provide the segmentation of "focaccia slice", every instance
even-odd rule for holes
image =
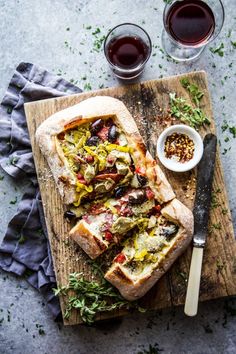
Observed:
[[[174,198],[174,193],[164,174],[146,149],[144,142],[130,113],[122,102],[114,98],[103,96],[97,96],[83,101],[76,105],[56,113],[43,122],[36,131],[36,138],[42,152],[47,160],[60,193],[66,204],[73,204],[78,206],[82,203],[107,195],[118,185],[130,183],[135,173],[143,175],[147,178],[150,187],[154,193],[157,200],[162,204]],[[102,122],[99,128],[98,120]]]
[[[162,216],[157,221],[154,227],[149,229],[139,230],[130,238],[125,241],[125,246],[120,254],[116,256],[111,267],[105,275],[105,278],[119,290],[123,297],[130,301],[135,300],[145,295],[146,293],[171,266],[174,262],[186,248],[189,244],[191,240],[193,231],[193,219],[191,211],[187,208],[178,200],[174,199],[165,206],[161,212]]]

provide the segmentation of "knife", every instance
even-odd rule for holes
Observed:
[[[215,134],[207,134],[204,139],[204,149],[203,156],[198,166],[197,175],[197,181],[196,194],[193,213],[194,215],[194,226],[193,249],[188,282],[184,311],[187,316],[194,316],[197,314],[200,283],[203,254],[203,250],[206,242],[208,227],[209,215],[211,200],[212,185],[215,162],[217,140]]]

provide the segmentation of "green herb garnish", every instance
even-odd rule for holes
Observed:
[[[69,281],[67,285],[53,290],[56,295],[69,295],[65,312],[64,317],[68,319],[73,308],[78,310],[83,321],[88,324],[92,324],[95,320],[96,315],[101,312],[113,311],[122,308],[130,309],[131,308],[135,308],[142,312],[146,310],[139,307],[137,302],[130,302],[124,299],[116,289],[108,282],[104,278],[104,274],[100,266],[94,262],[92,264],[94,271],[99,278],[99,282],[93,280],[91,281],[85,279],[82,273],[73,273],[69,275]],[[72,290],[74,295],[70,295]]]
[[[231,43],[234,49],[236,49],[236,41],[234,42],[235,41],[231,41]]]
[[[210,51],[214,54],[217,54],[221,57],[225,56],[224,55],[224,50],[223,52],[224,46],[224,44],[222,43],[217,47],[216,48],[210,47]]]
[[[187,123],[192,127],[197,128],[205,124],[210,124],[210,120],[209,119],[202,111],[199,107],[195,108],[194,108],[188,104],[185,98],[181,97],[176,97],[176,93],[171,93],[169,94],[170,100],[170,111],[171,115],[175,117],[181,121]]]
[[[233,138],[236,138],[236,126],[231,126],[233,127],[229,127],[229,131],[233,136]]]
[[[92,90],[92,87],[90,83],[86,83],[84,86],[84,90],[88,90],[86,91]]]
[[[222,214],[225,215],[228,213],[228,209],[227,208],[223,208],[222,210]]]
[[[2,175],[0,175],[0,180],[1,182],[4,178],[4,176]]]
[[[15,196],[15,199],[10,201],[10,204],[14,205],[15,203],[16,205],[17,200],[17,196]]]
[[[20,244],[24,244],[26,240],[24,236],[25,235],[21,235],[21,236],[18,242]]]
[[[204,95],[205,94],[201,91],[199,89],[197,85],[190,83],[188,79],[186,78],[184,78],[180,80],[180,81],[183,87],[189,92],[192,99],[194,103],[199,107],[200,101]]]
[[[162,352],[164,350],[160,348],[159,347],[158,343],[155,343],[154,346],[150,344],[149,343],[149,348],[138,352],[137,354],[158,354]]]
[[[17,156],[11,156],[9,160],[8,164],[11,165],[15,166],[18,161],[19,161],[19,157]]]

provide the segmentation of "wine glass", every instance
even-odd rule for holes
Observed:
[[[205,48],[207,44],[215,39],[219,34],[223,26],[225,17],[223,4],[222,4],[221,0],[176,0],[166,4],[163,15],[164,28],[162,34],[162,45],[167,54],[175,60],[180,61],[189,61],[198,58]]]
[[[104,41],[104,53],[110,67],[114,74],[119,78],[124,80],[128,80],[133,79],[137,77],[143,72],[145,65],[149,59],[151,54],[152,49],[152,45],[151,40],[147,32],[141,27],[135,24],[131,23],[123,23],[111,29]]]

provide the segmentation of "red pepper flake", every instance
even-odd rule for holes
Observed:
[[[195,146],[193,141],[189,136],[185,134],[174,133],[168,136],[167,137],[165,143],[164,150],[166,158],[172,159],[173,158],[178,161],[182,163],[186,162],[192,159],[194,155]]]
[[[114,262],[120,263],[120,264],[124,263],[125,259],[126,261],[126,257],[123,253],[119,253],[121,254],[118,254],[116,258],[115,257]]]
[[[113,236],[111,232],[109,231],[105,231],[105,240],[109,242],[111,242],[113,240]]]
[[[150,188],[146,188],[146,195],[148,199],[153,199],[155,195],[151,189]]]

